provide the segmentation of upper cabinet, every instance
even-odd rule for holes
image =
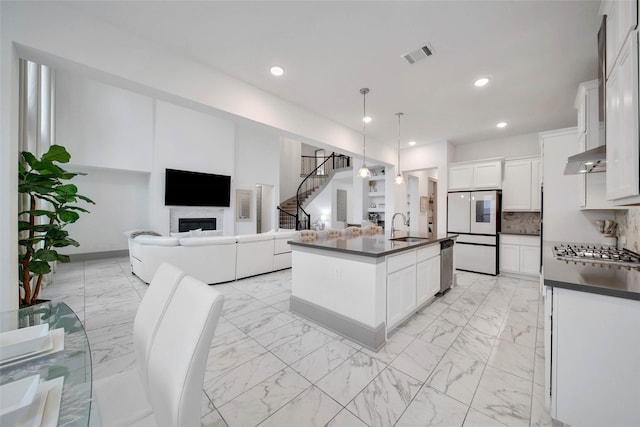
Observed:
[[[607,77],[611,74],[616,61],[629,34],[637,28],[638,20],[638,4],[637,0],[612,0],[602,2],[602,13],[607,15],[606,30],[606,63]]]
[[[626,40],[607,78],[606,87],[606,131],[607,153],[606,190],[607,199],[612,200],[617,205],[624,205],[640,202],[640,163],[638,129],[638,32],[634,31]]]
[[[540,157],[515,159],[505,161],[502,200],[502,211],[540,211],[540,190],[542,179],[542,163]]]
[[[613,205],[621,206],[640,203],[640,164],[638,106],[638,32],[636,31],[638,20],[638,0],[604,1],[600,12],[607,15],[606,32],[606,128],[607,161],[606,182],[606,198]]]
[[[448,165],[448,187],[449,191],[490,189],[501,189],[502,179],[502,159],[493,159],[476,162],[452,163]]]

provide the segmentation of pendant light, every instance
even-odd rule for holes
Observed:
[[[363,97],[363,129],[362,133],[363,137],[363,166],[359,169],[357,174],[362,178],[366,178],[371,176],[371,172],[366,165],[366,123],[370,122],[371,118],[366,115],[366,95],[370,90],[367,88],[363,88],[359,90]]]
[[[397,157],[397,173],[394,179],[394,180],[396,184],[400,184],[404,183],[404,179],[401,173],[400,166],[400,126],[401,116],[404,114],[400,112],[395,114],[397,116],[398,120],[398,136]]]

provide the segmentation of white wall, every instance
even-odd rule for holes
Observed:
[[[597,219],[614,219],[614,213],[602,211],[595,212],[581,211],[578,206],[579,175],[564,175],[566,159],[576,151],[577,144],[576,127],[557,131],[541,133],[541,138],[544,142],[543,153],[544,173],[544,196],[543,205],[544,213],[543,236],[544,240],[553,241],[588,243],[607,243],[607,239],[599,233],[597,227],[593,221]]]
[[[279,170],[280,195],[279,202],[281,203],[294,196],[301,181],[300,172],[301,142],[287,138],[281,138],[280,147],[280,163],[282,166]]]
[[[532,133],[511,137],[484,141],[474,143],[454,145],[454,149],[452,162],[457,162],[479,160],[491,158],[502,157],[506,159],[513,158],[531,156],[539,156],[541,153],[538,138],[538,133]]]
[[[232,176],[231,193],[231,208],[223,208],[224,216],[222,229],[225,235],[232,235],[234,231],[233,201],[234,177],[234,123],[204,113],[161,101],[156,101],[156,112],[154,156],[151,186],[151,227],[165,236],[170,232],[170,207],[164,206],[164,193],[165,169],[168,168],[215,174],[228,175]]]
[[[250,234],[256,232],[256,184],[270,185],[274,187],[273,201],[279,200],[280,138],[276,135],[245,126],[236,126],[236,149],[235,153],[236,165],[234,179],[236,189],[251,190],[253,195],[252,208],[252,221],[235,222],[235,234]],[[277,224],[263,224],[263,229],[267,230],[277,228]],[[274,204],[269,209],[274,212],[276,208]],[[272,218],[277,218],[272,212]]]
[[[447,205],[446,201],[448,184],[447,175],[447,166],[450,161],[451,154],[453,150],[451,145],[447,140],[403,150],[401,152],[401,164],[403,172],[409,172],[435,168],[438,177],[437,215],[438,219],[437,226],[437,234],[441,235],[446,233],[446,215]],[[401,194],[397,194],[397,197],[406,201],[406,193]]]
[[[353,172],[345,172],[336,173],[327,185],[308,205],[305,209],[310,215],[312,224],[321,218],[322,214],[326,216],[325,225],[328,228],[337,228],[337,213],[335,208],[337,205],[337,190],[340,189],[347,191],[347,219],[349,223],[355,223],[360,224],[361,219],[352,222],[349,218],[353,217],[354,204],[353,197]]]
[[[77,166],[68,168],[72,171],[88,173],[84,176],[77,176],[73,181],[78,187],[79,193],[92,199],[97,204],[93,205],[82,203],[77,204],[90,211],[90,213],[81,213],[80,219],[67,227],[70,237],[81,243],[79,247],[66,247],[61,252],[71,255],[76,254],[120,250],[127,250],[127,239],[122,233],[127,230],[149,228],[149,185],[150,173]]]
[[[56,143],[65,146],[72,155],[71,163],[75,164],[120,169],[151,172],[152,168],[153,120],[153,99],[136,93],[82,77],[64,70],[57,70],[55,84],[55,121]]]

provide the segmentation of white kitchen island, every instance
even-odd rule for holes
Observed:
[[[440,291],[440,241],[451,240],[456,236],[444,236],[434,239],[414,238],[409,241],[390,240],[381,235],[368,237],[346,238],[316,242],[291,242],[292,252],[292,293],[290,301],[290,310],[299,314],[372,349],[379,349],[386,341],[387,333],[420,309]]]

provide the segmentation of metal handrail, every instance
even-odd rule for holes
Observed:
[[[350,166],[350,158],[340,154],[333,153],[329,156],[326,156],[324,161],[308,174],[300,184],[296,192],[296,229],[310,229],[311,223],[310,214],[306,212],[302,206],[301,197],[304,194],[308,196],[320,185],[318,182],[330,176],[336,165],[341,166],[346,158],[346,164]],[[324,173],[328,171],[326,166],[330,166],[329,173]],[[320,169],[323,173],[317,173]],[[327,165],[330,159],[331,163]],[[318,157],[314,157],[314,159],[318,159]]]

